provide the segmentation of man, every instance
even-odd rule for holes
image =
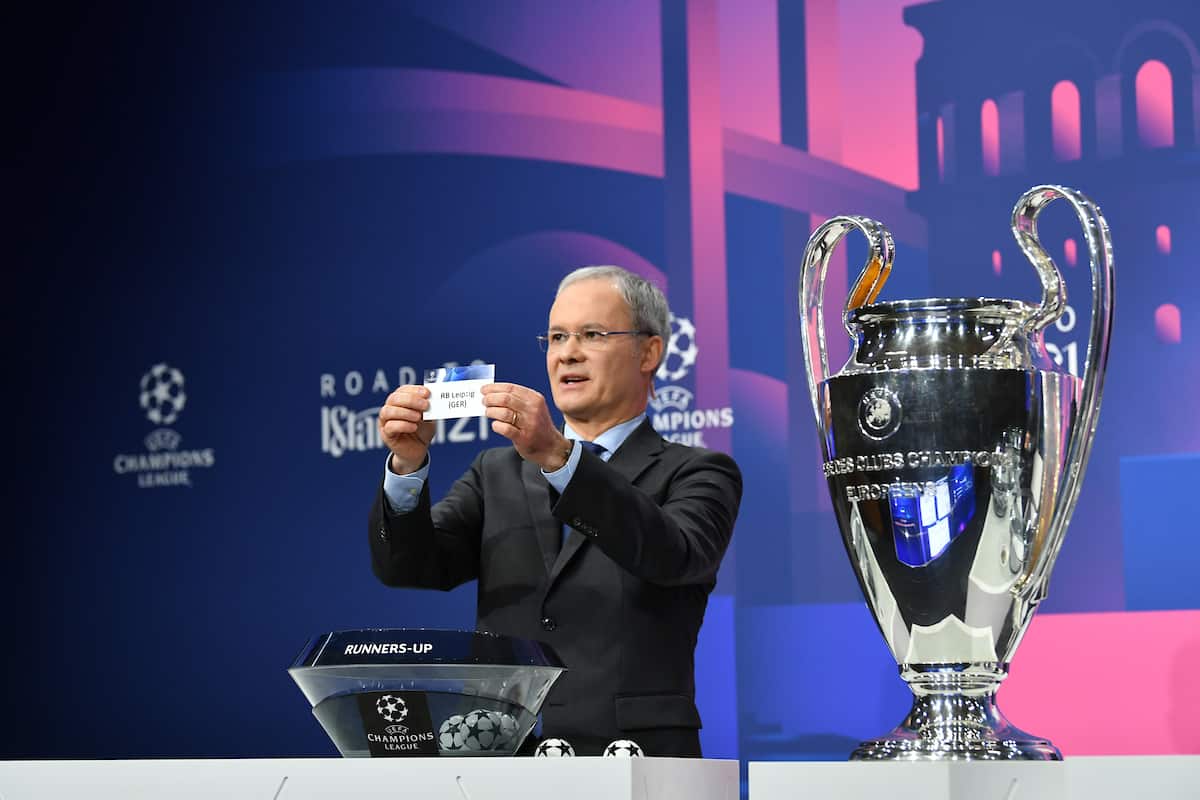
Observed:
[[[541,393],[505,382],[483,387],[484,403],[494,431],[510,440],[513,446],[483,451],[442,501],[431,507],[426,479],[434,423],[420,420],[429,394],[423,386],[402,386],[392,393],[380,411],[379,426],[391,455],[368,523],[373,569],[385,585],[447,589],[478,578],[477,628],[481,630],[546,641],[569,667],[543,705],[543,735],[568,739],[580,755],[593,755],[614,738],[634,739],[651,755],[700,756],[699,717],[694,701],[694,650],[705,607],[731,534],[741,495],[740,471],[728,455],[666,442],[652,428],[644,413],[669,334],[669,313],[663,293],[642,278],[617,267],[587,267],[571,273],[560,284],[543,341],[553,400],[566,424],[559,430]]]

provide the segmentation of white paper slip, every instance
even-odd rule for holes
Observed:
[[[423,419],[430,420],[483,416],[485,408],[480,390],[483,386],[494,382],[495,366],[491,364],[470,364],[472,365],[444,367],[426,370],[424,384],[430,391],[430,408],[423,415]]]

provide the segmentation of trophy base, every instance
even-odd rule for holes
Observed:
[[[960,665],[908,665],[902,665],[902,673],[915,694],[913,707],[903,722],[887,736],[862,743],[850,756],[851,760],[941,761],[951,760],[1012,761],[1062,761],[1062,754],[1050,741],[1032,735],[1012,725],[999,710],[995,701],[995,691],[1007,670],[1007,665],[986,664]]]

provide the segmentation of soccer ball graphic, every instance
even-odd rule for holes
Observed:
[[[476,709],[464,715],[454,715],[445,720],[439,728],[437,740],[441,751],[455,752],[465,755],[474,752],[499,751],[508,748],[512,743],[518,732],[517,720],[509,714],[485,709]]]
[[[184,391],[184,376],[179,370],[164,363],[160,363],[153,366],[141,379],[141,392],[139,401],[149,420],[156,424],[166,425],[172,423],[183,409],[186,402],[186,395]]]
[[[518,725],[516,719],[512,716],[506,713],[499,713],[499,736],[497,748],[504,746],[506,747],[512,744],[518,733]]]
[[[556,738],[549,738],[540,742],[537,746],[534,753],[534,757],[571,757],[575,756],[575,752],[571,744],[567,740]]]
[[[405,703],[403,699],[392,695],[384,695],[377,700],[376,707],[377,711],[384,720],[391,723],[397,723],[401,722],[406,718],[408,711]]]
[[[453,715],[443,722],[439,728],[438,737],[439,749],[446,751],[459,751],[465,748],[466,729],[463,715]]]
[[[659,379],[665,381],[676,381],[682,379],[695,363],[698,353],[695,337],[696,333],[693,323],[688,319],[670,314],[671,332],[667,347],[667,353],[656,374]]]
[[[644,757],[644,753],[638,744],[630,740],[615,740],[605,747],[602,755],[605,757],[624,758]]]
[[[502,745],[500,713],[479,709],[469,712],[464,718],[463,724],[464,730],[463,745],[467,750],[477,751],[492,750]]]

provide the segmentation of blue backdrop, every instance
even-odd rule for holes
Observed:
[[[17,260],[9,274],[9,376],[16,400],[3,587],[8,637],[1,757],[329,755],[334,751],[284,670],[310,635],[363,626],[471,627],[474,585],[446,594],[384,589],[369,572],[365,516],[384,465],[374,414],[388,390],[446,362],[492,361],[500,378],[548,390],[537,343],[558,278],[580,264],[620,263],[665,287],[680,331],[653,416],[663,435],[731,451],[747,479],[742,512],[702,634],[697,663],[706,754],[744,759],[843,758],[858,740],[885,732],[905,714],[908,694],[859,595],[822,486],[795,318],[799,258],[811,229],[834,213],[868,214],[890,225],[900,250],[886,298],[960,294],[1034,298],[1039,288],[1006,229],[1012,202],[1036,182],[1077,185],[1102,204],[1116,240],[1118,317],[1098,441],[1044,613],[1071,622],[1098,613],[1170,614],[1173,638],[1117,642],[1153,660],[1175,659],[1200,638],[1200,543],[1187,533],[1185,497],[1200,477],[1200,436],[1192,418],[1200,377],[1195,348],[1200,210],[1200,9],[1192,2],[939,2],[908,8],[903,0],[678,0],[334,3],[310,1],[25,11],[15,27],[17,144],[11,166]],[[1081,368],[1089,318],[1087,257],[1073,219],[1054,208],[1042,230],[1067,277],[1074,314],[1049,337],[1066,367]],[[431,488],[442,493],[482,447],[504,444],[476,419],[440,429]],[[1114,752],[1200,752],[1200,727],[1150,716]],[[1050,696],[1044,731],[1071,753],[1071,710]],[[833,270],[831,308],[861,255],[854,245]],[[1196,697],[1196,679],[1181,669],[1162,702]]]

